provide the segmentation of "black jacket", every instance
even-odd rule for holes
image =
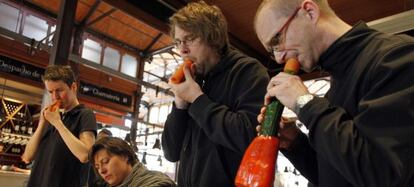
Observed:
[[[414,38],[403,35],[393,35],[383,34],[369,28],[363,23],[359,23],[350,31],[340,38],[320,57],[320,65],[331,74],[331,87],[325,98],[318,98],[311,101],[300,111],[299,118],[309,129],[309,140],[302,134],[292,151],[284,151],[285,154],[309,180],[321,187],[364,186],[387,186],[414,186],[414,43]]]
[[[178,185],[183,186],[204,187],[233,186],[236,173],[244,152],[248,145],[256,135],[255,128],[257,124],[256,118],[262,106],[267,84],[269,79],[266,69],[256,60],[246,56],[237,51],[229,50],[222,58],[220,62],[210,71],[200,85],[204,93],[199,97],[189,106],[188,110],[181,110],[174,107],[166,120],[164,131],[162,137],[162,144],[166,159],[174,162],[180,161],[178,176]]]

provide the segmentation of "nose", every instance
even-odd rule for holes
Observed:
[[[52,100],[54,101],[59,99],[59,97],[58,92],[54,91],[51,93]]]
[[[107,170],[103,167],[101,167],[98,169],[98,173],[100,173],[102,175],[106,174]]]
[[[183,57],[187,56],[190,52],[190,50],[182,44],[181,43],[178,47],[177,45],[177,48],[179,51],[181,57]]]
[[[278,64],[282,64],[285,63],[286,60],[291,58],[295,58],[297,57],[297,53],[293,50],[281,50],[279,51],[275,51],[274,53],[275,59]]]
[[[274,55],[275,59],[278,64],[282,64],[284,62],[287,52],[285,51],[274,51]]]

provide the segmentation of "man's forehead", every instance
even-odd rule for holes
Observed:
[[[187,37],[191,35],[191,33],[185,30],[178,26],[175,26],[174,38],[180,38]]]
[[[269,47],[270,42],[272,37],[274,36],[281,26],[281,20],[283,20],[279,14],[278,14],[273,10],[267,8],[263,8],[259,13],[256,22],[256,29],[259,40],[266,46],[264,47]]]
[[[53,83],[55,84],[64,83],[62,84],[66,83],[62,80],[46,80],[43,82],[48,83]]]
[[[273,8],[269,7],[263,7],[261,11],[258,13],[257,20],[257,24],[265,25],[271,24],[275,26],[281,25],[282,24],[281,22],[285,19],[282,19],[286,16],[284,16]],[[257,25],[259,26],[261,25]]]
[[[47,89],[51,88],[49,89],[64,88],[66,84],[66,83],[61,80],[54,81],[52,80],[48,80],[44,81],[46,89]]]

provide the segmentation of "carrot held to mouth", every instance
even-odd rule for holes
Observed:
[[[59,107],[61,103],[58,99],[57,101],[54,101],[56,102],[51,105],[49,110],[52,112],[54,112],[59,109]]]
[[[265,115],[260,132],[261,136],[256,137],[251,143],[247,149],[244,155],[238,170],[235,181],[235,185],[238,187],[268,187],[272,186],[275,178],[275,167],[279,149],[279,136],[278,138],[279,125],[284,107],[280,101],[275,98],[266,107]],[[299,70],[299,62],[295,59],[289,59],[286,63],[284,69],[284,73],[297,74]]]
[[[192,68],[193,62],[191,60],[187,59],[185,59],[183,63],[178,67],[170,79],[174,84],[178,84],[184,81],[185,79],[184,71],[184,67]]]

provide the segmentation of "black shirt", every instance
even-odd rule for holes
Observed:
[[[85,184],[88,173],[89,163],[82,164],[72,153],[64,142],[57,130],[51,124],[46,124],[46,128],[42,135],[41,139],[34,161],[34,163],[28,183],[28,187],[73,187],[82,186]],[[91,110],[86,108],[82,105],[79,105],[62,115],[62,120],[66,127],[78,138],[80,134],[85,131],[91,131],[96,134],[96,129],[97,129],[95,116]]]

